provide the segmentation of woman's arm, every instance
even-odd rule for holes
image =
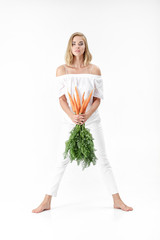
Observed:
[[[71,118],[71,117],[73,114],[69,107],[68,102],[67,104],[67,100],[64,94],[63,96],[59,98],[59,102],[62,108],[67,115]]]
[[[95,112],[98,107],[99,107],[101,99],[93,96],[93,102],[89,110],[87,111],[89,112],[85,112],[89,115],[89,118],[93,113],[94,112]],[[95,65],[93,65],[92,73],[96,75],[101,75],[101,71],[99,67]]]
[[[68,102],[67,104],[67,99],[65,95],[61,95],[63,96],[59,97],[59,102],[62,108],[66,114],[70,117],[71,117],[73,113],[72,112],[69,107]],[[59,65],[61,66],[57,67],[56,71],[56,75],[57,77],[65,74],[65,69],[63,65]]]
[[[93,113],[93,111],[94,113],[99,106],[100,104],[101,99],[100,101],[100,98],[96,98],[96,100],[95,98],[90,108],[87,112],[87,115],[88,113],[90,117]]]

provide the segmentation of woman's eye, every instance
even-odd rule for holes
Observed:
[[[72,43],[72,46],[76,44]],[[81,45],[83,45],[83,43],[78,44]]]

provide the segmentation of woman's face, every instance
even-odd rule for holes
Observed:
[[[72,40],[72,48],[71,46],[72,53],[74,56],[78,56],[83,55],[83,54],[85,50],[85,45],[84,41],[81,36],[75,36]]]

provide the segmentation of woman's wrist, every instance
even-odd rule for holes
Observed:
[[[92,111],[88,110],[86,113],[88,117],[88,118],[92,115]]]
[[[75,113],[71,112],[67,115],[72,119],[72,118],[74,114]]]

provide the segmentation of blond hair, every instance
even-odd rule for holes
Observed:
[[[83,33],[79,32],[76,32],[72,34],[69,39],[65,55],[65,60],[66,64],[70,66],[72,63],[73,65],[73,55],[71,50],[72,42],[73,38],[76,36],[81,36],[84,41],[85,45],[85,50],[83,54],[84,64],[84,66],[86,66],[91,62],[92,58],[92,56],[89,50],[88,45],[87,39]]]

